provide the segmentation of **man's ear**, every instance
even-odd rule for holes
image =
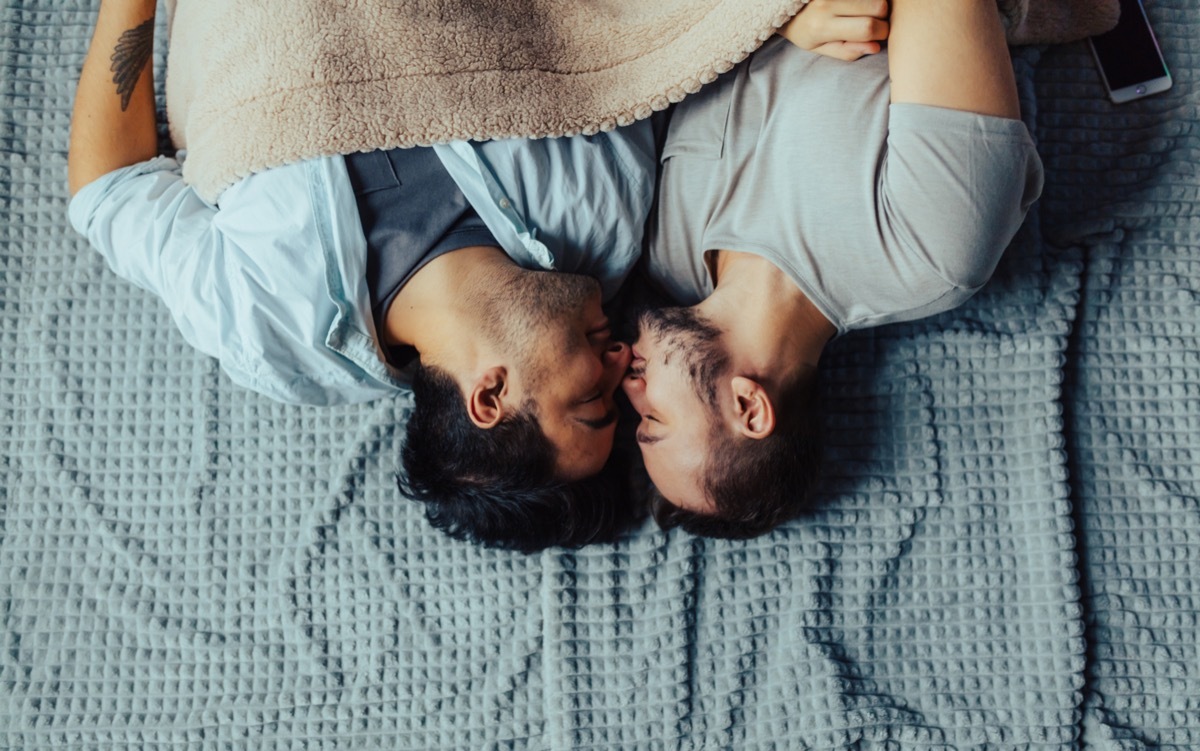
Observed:
[[[508,388],[507,373],[505,368],[498,366],[486,369],[471,386],[467,396],[467,409],[470,420],[478,427],[485,430],[496,426],[506,414],[504,399],[507,395]]]
[[[754,439],[762,439],[772,435],[776,425],[776,415],[771,399],[762,385],[752,379],[741,376],[734,376],[730,382],[733,398],[736,425],[737,429],[743,436]]]

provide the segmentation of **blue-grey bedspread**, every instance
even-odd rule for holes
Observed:
[[[0,0],[0,749],[722,749],[1200,749],[1200,88],[1200,8],[1194,0],[1146,0],[1177,81],[1171,93],[1116,108],[1107,102],[1084,44],[1017,51],[1024,112],[1046,161],[1048,185],[990,284],[963,309],[925,321],[858,333],[835,342],[825,375],[829,473],[817,512],[757,541],[716,542],[644,525],[616,544],[524,556],[448,541],[393,489],[406,399],[342,408],[284,407],[237,388],[183,342],[161,303],[110,273],[66,223],[65,159],[72,94],[96,10],[93,0]]]

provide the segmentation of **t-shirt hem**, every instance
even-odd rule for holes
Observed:
[[[990,115],[938,106],[904,102],[889,104],[888,123],[889,132],[899,128],[923,132],[932,127],[939,130],[968,131],[991,138],[1033,145],[1032,136],[1026,123],[1019,119]]]

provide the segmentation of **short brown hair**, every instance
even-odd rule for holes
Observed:
[[[709,448],[699,483],[716,510],[708,514],[678,508],[656,492],[652,505],[653,517],[664,530],[677,526],[695,535],[738,539],[761,535],[810,508],[821,465],[820,418],[817,401],[818,379],[815,371],[806,374],[782,394],[776,408],[777,424],[771,435],[757,440],[730,434],[721,419],[717,384],[730,373],[730,358],[722,343],[719,329],[692,308],[667,308],[646,312],[640,321],[670,339],[673,350],[685,359],[685,366],[697,395],[709,410]]]

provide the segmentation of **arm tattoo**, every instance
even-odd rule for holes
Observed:
[[[111,60],[111,69],[114,74],[113,81],[117,86],[117,92],[121,97],[121,112],[127,111],[129,102],[141,73],[152,55],[154,31],[154,18],[150,18],[139,26],[124,32],[119,39]]]

